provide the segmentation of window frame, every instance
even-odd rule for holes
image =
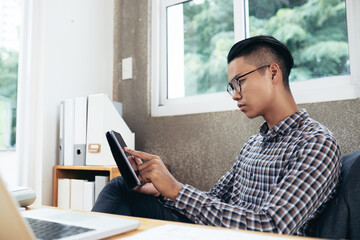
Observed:
[[[151,63],[151,116],[155,117],[164,116],[183,115],[210,112],[227,111],[237,109],[236,103],[231,99],[226,91],[226,80],[224,80],[224,92],[171,99],[167,99],[167,71],[166,14],[166,7],[186,2],[190,0],[152,0]],[[356,13],[360,11],[360,1],[354,0],[346,0],[346,9],[349,51],[350,71],[350,75],[326,77],[322,78],[290,83],[290,87],[297,104],[351,99],[360,97],[360,60],[356,57],[360,55],[360,45],[355,44],[360,41],[360,26],[359,28],[360,17]],[[249,32],[248,0],[233,0],[234,12],[234,43],[249,36]]]

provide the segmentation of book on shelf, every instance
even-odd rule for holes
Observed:
[[[84,192],[83,197],[83,210],[86,211],[91,211],[94,205],[95,201],[94,202],[95,196],[95,183],[94,181],[90,181],[88,182],[84,182]]]
[[[57,200],[59,209],[60,208],[69,209],[70,207],[70,192],[71,194],[70,187],[71,187],[70,183],[70,179],[66,178],[61,178],[59,179],[58,180],[58,198]]]
[[[95,191],[94,195],[95,197],[95,201],[96,201],[98,196],[102,190],[109,181],[109,177],[107,176],[95,176]]]
[[[72,179],[70,180],[71,184],[70,209],[77,210],[83,210],[84,206],[84,184],[86,180],[80,179]]]
[[[82,166],[85,165],[86,153],[86,138],[87,116],[87,98],[85,97],[77,97],[76,99],[75,97],[74,108],[74,154],[73,152],[74,158],[74,165],[78,166]]]
[[[58,179],[58,186],[57,207],[65,209],[81,210],[86,211],[91,211],[95,203],[97,196],[109,181],[109,176],[95,176],[95,181],[89,181],[85,179],[81,179],[61,178]]]
[[[74,164],[74,112],[74,99],[65,99],[64,102],[64,107],[63,126],[62,131],[63,129],[63,146],[64,156],[63,154],[64,162],[63,160],[64,165],[69,166],[75,165]]]

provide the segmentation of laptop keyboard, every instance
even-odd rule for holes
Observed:
[[[64,224],[42,220],[30,218],[26,218],[26,219],[31,227],[37,239],[50,240],[54,239],[58,239],[74,235],[90,231],[95,229],[93,229],[85,228],[81,227]]]

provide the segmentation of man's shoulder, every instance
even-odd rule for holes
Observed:
[[[310,137],[322,137],[320,136],[334,138],[334,134],[324,125],[317,121],[309,117],[304,120],[304,122],[299,127],[299,131],[303,133],[305,136]]]
[[[338,143],[334,135],[326,126],[315,120],[309,117],[304,120],[304,122],[299,127],[296,131],[297,131],[298,139],[299,139],[301,143],[307,144],[313,142],[328,142],[332,144],[338,145]]]

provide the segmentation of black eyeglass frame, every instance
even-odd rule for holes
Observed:
[[[270,67],[270,65],[264,65],[256,69],[242,75],[234,77],[231,81],[227,86],[227,92],[232,96],[233,96],[234,90],[238,93],[241,93],[242,89],[241,88],[241,83],[240,85],[241,80],[238,80],[254,72],[266,67]]]

